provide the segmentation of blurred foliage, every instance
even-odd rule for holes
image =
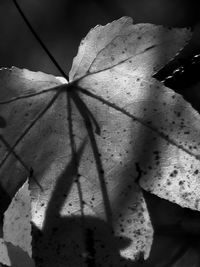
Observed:
[[[41,1],[37,0],[18,0],[24,12],[27,16],[40,37],[49,49],[66,72],[69,72],[72,62],[73,57],[76,55],[78,46],[81,40],[91,28],[98,24],[105,24],[124,15],[131,16],[135,23],[140,22],[147,22],[169,26],[195,26],[195,32],[191,47],[188,49],[187,54],[197,53],[199,48],[200,42],[198,39],[199,28],[198,21],[199,23],[200,4],[198,0],[126,0],[122,1],[118,0],[69,0],[51,1],[45,0]],[[13,3],[12,0],[0,0],[0,31],[1,35],[0,50],[0,66],[15,66],[27,68],[35,71],[39,70],[58,75],[60,75],[31,33],[20,16]]]

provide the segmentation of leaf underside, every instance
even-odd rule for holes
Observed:
[[[118,263],[119,259],[129,261],[135,260],[142,254],[147,258],[149,254],[153,238],[153,230],[145,201],[138,183],[145,189],[161,197],[185,207],[200,210],[198,197],[199,187],[199,116],[182,97],[151,77],[152,75],[174,57],[190,38],[189,29],[169,29],[149,24],[141,24],[133,25],[130,18],[124,17],[105,26],[97,26],[83,39],[69,75],[69,84],[51,75],[13,68],[0,70],[0,87],[4,89],[0,91],[0,147],[0,165],[1,185],[11,197],[25,180],[29,169],[34,169],[34,176],[41,188],[32,180],[31,185],[32,207],[32,222],[37,226],[35,246],[37,257],[43,260],[43,266],[51,266],[56,261],[57,266],[63,266],[67,263],[71,266],[79,266],[86,260],[107,266]],[[89,249],[91,255],[86,254],[88,250],[84,236],[86,232],[95,248],[93,252]]]

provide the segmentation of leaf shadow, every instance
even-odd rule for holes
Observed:
[[[83,101],[78,95],[76,92],[72,91],[71,94],[71,98],[72,98],[84,121],[87,131],[92,149],[93,155],[95,160],[95,164],[97,169],[98,177],[100,183],[103,199],[107,222],[109,223],[111,228],[112,228],[112,212],[109,200],[109,198],[106,186],[104,171],[103,166],[101,159],[101,157],[98,146],[96,141],[92,124],[91,119],[93,116],[91,118],[91,113]]]
[[[18,246],[14,246],[12,243],[8,242],[6,242],[8,253],[11,264],[11,266],[19,267],[35,267],[35,265],[33,261],[30,257],[27,252],[26,252]]]
[[[154,240],[150,256],[146,263],[155,265],[158,261],[162,267],[178,266],[177,262],[181,260],[185,257],[186,263],[188,259],[187,255],[190,250],[194,250],[195,261],[197,262],[200,260],[199,253],[200,244],[199,239],[199,231],[200,215],[198,211],[191,210],[187,208],[183,208],[176,204],[160,198],[148,192],[142,191],[147,204],[154,230]],[[187,264],[183,266],[191,266]],[[193,266],[199,266],[198,264]]]
[[[68,264],[71,266],[109,266],[114,262],[116,266],[146,266],[150,267],[154,266],[150,259],[144,264],[125,259],[120,256],[119,250],[128,246],[130,242],[127,238],[118,238],[114,236],[111,225],[100,219],[90,216],[85,216],[74,214],[62,217],[59,213],[64,201],[67,197],[73,182],[78,176],[78,167],[80,159],[84,149],[84,144],[77,152],[75,147],[73,149],[72,158],[69,164],[63,173],[58,179],[55,189],[47,209],[44,227],[42,231],[33,226],[34,240],[33,248],[34,250],[34,256],[37,262],[37,267],[55,266],[55,258],[57,266],[63,266],[63,264]],[[92,148],[98,173],[99,179],[102,184],[102,190],[105,208],[107,214],[107,218],[112,218],[112,214],[107,192],[104,186],[104,174],[101,159],[95,137],[94,132],[91,115],[87,107],[76,92],[69,92],[70,98],[76,106],[84,121]],[[138,161],[134,163],[137,175],[136,179],[139,181],[143,172],[138,162],[142,161],[147,166],[153,154],[149,152],[152,145],[149,141],[149,135],[144,136],[142,146],[146,149],[146,153],[142,148],[137,157]],[[74,147],[73,129],[71,129],[70,139],[72,148]],[[153,156],[158,161],[158,155],[154,152]],[[71,128],[73,128],[71,115],[70,117]],[[155,237],[153,249],[157,240]],[[68,182],[66,187],[66,179]]]
[[[138,137],[141,143],[141,148],[139,152],[138,154],[137,152],[137,160],[135,160],[134,153],[136,153],[133,149],[133,155],[132,156],[134,160],[133,164],[134,164],[136,172],[136,182],[139,183],[139,181],[143,175],[147,175],[154,167],[154,163],[156,167],[160,165],[160,158],[161,160],[160,154],[162,149],[163,148],[159,146],[159,140],[157,137],[157,132],[156,134],[153,130],[149,136],[149,131],[147,131],[143,136],[142,140],[141,142],[140,135],[142,131],[137,131],[139,132]],[[181,147],[171,140],[169,140],[168,133],[168,128],[165,135],[165,133],[160,134],[160,137],[163,138],[172,145],[174,145],[181,149],[189,154],[189,149],[182,147]],[[159,243],[159,238],[155,237],[153,245],[153,255],[155,253],[156,255],[156,250],[154,250],[154,248],[158,245],[155,243]],[[119,107],[115,106],[111,103],[105,100],[102,101],[102,102],[107,105],[116,109],[120,110]],[[88,92],[84,89],[83,89],[79,91],[81,91],[86,94],[91,96],[94,98],[99,99],[95,96]],[[123,210],[123,205],[124,207],[126,203],[121,203],[116,198],[116,203],[114,203],[118,206],[120,205]],[[183,108],[176,103],[174,105],[174,109],[177,113],[177,109],[181,111],[181,108]],[[148,260],[144,266],[155,266],[151,264],[151,258],[149,262]],[[151,90],[149,93],[148,99],[152,100]],[[160,202],[157,198],[157,203],[153,203],[157,206],[158,206]],[[163,117],[161,113],[159,120],[162,121]],[[152,217],[152,213],[150,209],[150,217]],[[141,105],[141,109],[146,107]],[[173,242],[171,242],[171,247],[173,244]],[[161,56],[162,58],[162,55],[158,55],[158,57]],[[164,186],[161,183],[160,186]],[[160,97],[162,93],[161,91],[160,95]],[[101,100],[99,96],[99,98],[100,102]],[[176,126],[178,127],[178,122]],[[152,255],[151,253],[150,257],[150,259]],[[151,179],[151,176],[148,178]],[[135,134],[133,131],[133,135]],[[151,126],[151,122],[150,125],[148,126]],[[155,108],[157,108],[156,105]],[[126,183],[126,181],[123,182]],[[162,35],[161,38],[162,40]],[[141,126],[142,127],[145,125]],[[130,157],[131,159],[131,154]],[[172,206],[174,205],[173,203]]]
[[[133,262],[122,258],[119,253],[119,248],[128,246],[129,240],[121,240],[120,246],[118,246],[118,239],[112,234],[112,215],[107,190],[106,191],[104,172],[97,144],[95,138],[92,122],[95,124],[91,114],[87,107],[76,92],[70,92],[70,96],[83,118],[91,144],[94,156],[103,195],[103,197],[108,223],[106,223],[102,220],[89,216],[84,216],[84,229],[86,236],[86,240],[82,240],[83,220],[83,216],[74,215],[69,218],[60,216],[59,212],[64,202],[67,197],[75,177],[78,175],[78,163],[84,149],[84,145],[77,151],[64,172],[58,179],[54,192],[48,206],[43,230],[41,231],[34,227],[34,230],[38,239],[34,237],[34,241],[36,244],[40,240],[42,244],[38,246],[42,252],[44,253],[39,260],[41,261],[45,254],[46,266],[51,266],[52,257],[59,257],[61,262],[69,262],[70,266],[79,266],[85,262],[89,266],[95,266],[95,261],[100,261],[106,266],[105,264],[110,264],[110,260],[117,262],[118,266],[122,263],[122,266],[128,266],[130,263],[133,267]],[[138,155],[138,160],[135,164],[136,171],[138,174],[137,180],[139,180],[143,172],[138,162],[142,161],[148,164],[150,155],[149,153],[151,144],[150,145],[148,139],[144,138],[144,141],[142,145],[144,148],[148,147],[147,151],[141,150],[141,154]],[[75,240],[75,245],[71,248],[70,242]],[[63,259],[63,250],[68,250]],[[73,143],[73,133],[71,133],[71,143]],[[100,243],[97,248],[95,248],[96,243]],[[38,250],[35,255],[37,259]],[[94,258],[95,254],[100,255],[96,257]],[[2,122],[2,126],[2,127],[6,124]],[[51,243],[55,241],[55,245]],[[78,258],[78,260],[74,260],[74,258]]]
[[[72,155],[71,160],[63,172],[58,178],[51,198],[47,207],[43,229],[39,230],[33,223],[33,241],[32,245],[33,251],[33,256],[36,262],[37,267],[43,267],[64,266],[85,266],[89,267],[100,266],[110,266],[114,263],[117,263],[112,266],[133,266],[133,262],[129,260],[122,258],[119,253],[119,249],[123,248],[129,245],[130,241],[129,238],[115,237],[109,221],[108,222],[92,216],[84,216],[83,207],[80,202],[81,215],[73,214],[73,213],[68,216],[61,216],[60,211],[68,195],[73,183],[78,184],[78,166],[85,147],[85,142],[83,142],[76,152],[74,141],[70,105],[68,101],[69,122],[71,146],[72,150]],[[98,148],[93,133],[92,125],[88,116],[87,109],[83,102],[76,96],[73,95],[73,100],[82,114],[87,128],[98,170],[100,179],[104,179],[102,170],[102,166],[100,158],[98,154]],[[106,192],[103,193],[105,196]]]
[[[4,117],[0,116],[0,128],[5,128],[7,125],[7,123]]]

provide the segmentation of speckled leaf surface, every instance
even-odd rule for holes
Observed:
[[[200,143],[199,136],[199,114],[182,97],[152,78],[152,75],[175,54],[180,47],[181,43],[188,38],[188,31],[183,29],[169,30],[159,27],[151,28],[151,25],[146,24],[132,25],[129,19],[123,19],[118,21],[119,26],[117,34],[111,23],[106,26],[106,30],[111,32],[109,41],[105,37],[106,32],[100,27],[90,32],[82,42],[77,56],[74,60],[74,64],[70,73],[71,79],[76,79],[79,86],[99,96],[120,108],[129,113],[130,117],[136,120],[135,124],[128,129],[126,123],[118,126],[118,132],[121,137],[124,136],[124,131],[131,133],[136,137],[131,139],[135,153],[132,162],[139,164],[140,174],[140,185],[145,189],[161,197],[177,203],[181,206],[199,210],[199,147]],[[97,41],[101,39],[105,40],[103,46]],[[110,108],[115,113],[114,109]]]
[[[24,185],[20,189],[14,197],[12,201],[4,215],[3,235],[6,242],[9,242],[16,246],[18,246],[28,253],[30,257],[32,256],[32,252],[31,243],[32,239],[31,234],[31,199],[29,189],[28,181],[26,181]]]
[[[0,164],[1,186],[12,196],[25,179],[30,168],[34,169],[34,177],[40,184],[40,188],[33,180],[31,184],[32,208],[32,218],[35,228],[34,232],[35,240],[33,246],[38,266],[75,266],[83,266],[86,261],[92,261],[98,266],[126,266],[139,257],[148,258],[153,238],[153,230],[145,201],[137,183],[139,179],[143,187],[149,183],[153,184],[158,177],[158,170],[162,169],[160,179],[164,182],[168,173],[174,172],[174,165],[182,155],[198,161],[190,148],[195,149],[191,141],[197,136],[198,130],[198,115],[181,97],[153,79],[151,75],[174,57],[190,38],[190,32],[185,29],[169,29],[149,24],[132,25],[132,19],[124,17],[105,26],[98,26],[91,30],[81,44],[69,75],[69,83],[50,75],[17,69],[2,69],[0,73],[0,85],[5,89],[0,91],[1,141],[1,160]],[[183,128],[181,120],[188,113]],[[183,172],[187,178],[189,166]],[[91,249],[86,248],[88,243],[93,244]],[[167,197],[162,192],[161,197]],[[177,193],[172,191],[173,196]]]
[[[3,232],[3,238],[1,238],[0,247],[0,263],[5,264],[9,266],[16,267],[34,267],[35,265],[33,259],[31,258],[32,254],[32,245],[31,212],[31,201],[30,192],[28,187],[28,181],[26,181],[16,194],[12,200],[9,206],[4,215]]]
[[[27,70],[21,70],[14,67],[11,69],[1,69],[0,76],[0,103],[9,103],[0,105],[0,111],[1,117],[4,122],[4,126],[0,128],[0,135],[4,138],[1,142],[0,156],[1,162],[1,185],[12,198],[18,189],[26,179],[29,174],[29,169],[37,164],[37,175],[41,176],[44,169],[49,166],[40,166],[39,162],[46,158],[44,164],[48,162],[48,165],[52,161],[48,147],[48,142],[52,142],[54,147],[56,144],[51,139],[56,137],[48,134],[52,132],[53,122],[55,118],[51,118],[47,113],[45,123],[46,127],[45,128],[41,126],[44,122],[44,121],[38,123],[35,128],[31,129],[28,140],[25,145],[20,145],[20,138],[34,119],[38,116],[55,92],[51,91],[44,94],[38,94],[38,93],[60,85],[60,81],[54,77],[40,72],[35,73]],[[18,144],[18,150],[22,160],[26,159],[25,163],[27,168],[25,172],[20,162],[16,161],[16,157],[12,155],[7,160],[9,147],[15,146],[14,145]],[[56,130],[57,125],[54,121],[54,130]],[[51,148],[56,158],[56,151]],[[34,96],[26,98],[26,96],[30,94]],[[8,167],[10,164],[14,169]],[[23,98],[18,100],[19,96]],[[9,144],[8,148],[5,143]]]
[[[11,262],[9,258],[8,251],[5,241],[4,241],[2,237],[0,240],[0,263],[8,266],[11,266]]]

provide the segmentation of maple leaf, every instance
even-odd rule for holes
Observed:
[[[130,18],[124,17],[105,26],[96,26],[81,42],[78,53],[74,60],[69,76],[69,83],[63,79],[39,72],[33,72],[16,68],[0,70],[0,97],[1,101],[0,134],[1,145],[0,158],[1,187],[12,197],[26,178],[29,171],[33,170],[31,186],[32,204],[32,221],[36,227],[34,231],[35,241],[33,245],[38,264],[42,260],[44,266],[79,266],[85,262],[107,266],[111,264],[123,266],[142,256],[146,259],[149,254],[153,238],[153,230],[145,201],[137,183],[139,179],[142,187],[162,197],[186,206],[180,197],[175,197],[176,189],[167,195],[165,181],[172,172],[175,177],[180,157],[195,161],[195,148],[190,149],[192,139],[197,137],[199,116],[182,97],[152,78],[153,74],[170,60],[190,38],[190,31],[186,29],[170,29],[149,24],[141,24],[133,25]],[[194,170],[185,159],[182,174],[186,177]],[[193,134],[185,134],[185,132],[193,130]],[[187,121],[182,125],[183,118]],[[193,207],[190,201],[188,206]]]

